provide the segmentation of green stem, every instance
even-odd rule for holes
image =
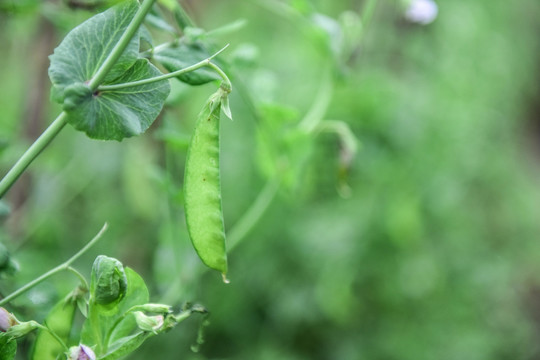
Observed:
[[[362,10],[361,20],[362,30],[362,36],[366,29],[368,28],[374,13],[377,4],[377,0],[367,0]]]
[[[350,153],[354,155],[358,152],[359,142],[349,126],[346,122],[338,120],[325,120],[320,122],[316,129],[317,131],[322,132],[327,132],[337,134],[340,140],[343,145]]]
[[[232,85],[231,82],[228,77],[222,69],[215,64],[211,62],[208,62],[207,66],[211,67],[213,69],[222,77],[223,81],[221,85],[222,88],[229,93],[230,93],[232,89]]]
[[[66,269],[66,270],[71,271],[74,275],[78,277],[84,289],[89,290],[89,285],[85,277],[78,271],[74,268],[70,266],[69,265]]]
[[[1,199],[12,186],[30,164],[49,144],[63,128],[67,124],[66,120],[67,114],[63,111],[49,126],[41,135],[27,150],[13,166],[0,182],[0,197]]]
[[[50,277],[62,271],[69,269],[71,264],[81,256],[96,243],[101,237],[107,228],[106,222],[104,225],[95,237],[86,245],[79,251],[69,259],[65,262],[42,275],[30,282],[25,285],[9,295],[0,301],[0,307],[32,288],[39,284]]]
[[[228,251],[229,252],[238,246],[254,227],[266,211],[279,190],[280,181],[277,179],[273,179],[268,181],[258,195],[254,203],[247,209],[243,215],[235,224],[227,234],[226,238]],[[180,278],[169,286],[165,294],[163,294],[159,301],[161,303],[174,303],[178,301],[178,297],[180,293],[181,285]],[[207,267],[199,268],[199,276],[211,269]]]
[[[299,124],[299,128],[308,133],[310,133],[314,131],[325,115],[331,102],[333,90],[333,80],[330,66],[327,66],[323,71],[323,75],[319,89],[315,99],[311,107]]]
[[[177,21],[178,24],[182,31],[187,27],[194,27],[195,25],[193,21],[181,5],[177,2],[176,3],[174,9],[174,16]]]
[[[226,83],[230,85],[230,81],[224,72],[216,65],[211,62],[212,59],[218,55],[228,47],[228,45],[223,48],[214,54],[210,57],[188,67],[169,73],[154,77],[131,82],[111,85],[102,85],[97,88],[98,91],[106,91],[117,90],[137,86],[145,85],[147,84],[165,80],[171,78],[181,75],[185,73],[191,72],[206,66],[211,67],[217,71]]]
[[[144,20],[145,17],[150,10],[155,0],[145,0],[140,7],[132,20],[111,52],[90,81],[88,85],[92,90],[96,90],[103,81],[105,77],[120,57],[126,48]]]
[[[38,323],[37,326],[40,329],[47,332],[53,337],[54,337],[57,342],[62,346],[65,352],[68,352],[69,350],[69,349],[63,340],[55,333],[47,327]]]
[[[248,234],[258,222],[269,206],[277,193],[279,186],[279,181],[275,179],[271,179],[267,183],[258,195],[256,200],[244,214],[235,224],[229,232],[227,237],[228,245],[228,250],[230,251],[236,247]]]
[[[210,30],[205,33],[204,36],[208,38],[209,37],[221,36],[236,32],[246,26],[248,22],[247,21],[246,19],[239,19],[231,23],[225,25],[216,29]]]
[[[185,320],[190,317],[193,313],[194,312],[190,309],[182,312],[174,317],[175,321],[178,323],[179,323]]]
[[[180,38],[177,38],[169,42],[162,43],[153,47],[152,48],[140,53],[139,56],[143,58],[150,59],[152,58],[154,54],[158,53],[168,48],[178,46],[181,40]]]

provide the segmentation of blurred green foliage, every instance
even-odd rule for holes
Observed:
[[[487,2],[459,0],[439,2],[439,16],[432,24],[421,26],[404,21],[402,3],[380,0],[367,28],[361,29],[361,46],[336,52],[334,25],[344,21],[343,13],[349,9],[361,18],[364,1],[207,1],[191,2],[187,8],[201,27],[210,30],[243,18],[248,21],[242,29],[214,37],[216,44],[231,43],[223,58],[229,61],[234,89],[231,102],[235,122],[222,121],[222,187],[226,228],[232,229],[275,172],[284,179],[270,207],[229,257],[231,285],[224,285],[216,274],[205,273],[189,243],[183,219],[181,189],[186,147],[198,113],[214,84],[192,88],[174,83],[168,109],[146,135],[119,143],[92,141],[68,127],[40,157],[6,198],[13,205],[10,215],[2,215],[1,240],[21,267],[17,275],[1,279],[0,292],[4,295],[69,257],[107,221],[111,226],[103,242],[77,264],[88,273],[97,253],[114,256],[143,275],[157,301],[201,301],[212,313],[199,354],[190,352],[200,319],[189,319],[183,327],[145,344],[133,359],[146,359],[159,353],[162,359],[496,359],[532,359],[540,356],[540,260],[540,216],[538,106],[540,3],[532,0]],[[54,48],[69,29],[92,14],[51,2],[23,1],[15,12],[13,2],[0,6],[0,110],[1,165],[5,172],[32,139],[29,127],[44,128],[59,110],[48,102],[47,86],[40,84],[40,56],[51,54],[37,52],[47,22],[54,21]],[[324,132],[305,138],[289,130],[308,114],[329,70],[331,87],[324,119],[346,121],[362,145],[351,163],[337,135]],[[77,284],[68,274],[43,284],[11,304],[22,318],[42,320],[53,304]],[[34,88],[45,98],[40,123],[30,123],[27,111],[35,105]],[[285,156],[286,166],[269,160]],[[264,144],[280,155],[269,156]]]

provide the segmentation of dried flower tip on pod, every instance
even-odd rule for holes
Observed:
[[[75,346],[70,348],[69,351],[69,360],[96,360],[96,356],[93,350],[87,346],[82,344],[78,345],[80,346]]]
[[[1,332],[5,332],[13,326],[18,324],[18,322],[14,316],[5,309],[2,307],[0,307],[0,330]]]

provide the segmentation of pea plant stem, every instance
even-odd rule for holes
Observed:
[[[210,67],[214,69],[223,79],[226,84],[230,87],[230,81],[227,76],[218,66],[211,62],[212,59],[218,55],[228,47],[228,45],[223,48],[208,58],[188,67],[169,73],[162,75],[150,78],[140,80],[132,82],[110,85],[102,85],[97,88],[98,91],[106,91],[117,90],[137,86],[143,85],[172,78],[186,73],[194,71],[203,67]]]
[[[52,276],[62,271],[67,270],[73,271],[70,265],[87,251],[94,245],[99,241],[103,234],[106,230],[108,225],[105,223],[104,225],[95,237],[73,256],[63,263],[38,277],[4,298],[5,299],[0,300],[0,306],[5,304]],[[77,277],[82,277],[82,274],[78,273]],[[85,285],[87,286],[86,280]]]
[[[70,266],[69,265],[66,269],[66,270],[71,271],[74,275],[78,277],[83,287],[88,290],[90,288],[86,279],[79,271],[74,268]]]
[[[209,61],[208,60],[207,66],[211,67],[213,69],[222,77],[223,81],[221,85],[221,87],[225,89],[228,93],[230,93],[232,88],[232,85],[228,77],[222,69],[215,64]],[[219,51],[221,52],[223,49]]]
[[[30,164],[49,144],[58,134],[66,124],[67,113],[62,112],[49,126],[31,146],[26,151],[19,159],[0,182],[0,198],[2,198],[15,182],[22,174]]]
[[[363,9],[362,10],[361,20],[362,28],[362,38],[366,29],[368,28],[374,13],[377,4],[377,0],[367,0],[364,5]]]
[[[247,209],[242,217],[237,221],[229,232],[227,238],[229,252],[236,247],[249,233],[258,222],[266,211],[277,193],[280,181],[276,179],[271,179],[266,183],[264,187],[258,195],[254,203]]]
[[[126,48],[144,20],[144,19],[156,0],[144,0],[141,6],[115,46],[88,84],[88,85],[92,90],[96,90],[103,81],[105,77],[120,57]]]
[[[323,71],[322,77],[318,92],[309,110],[299,124],[299,128],[308,133],[312,133],[323,119],[327,111],[331,101],[333,92],[333,80],[331,71],[331,67],[327,65]]]

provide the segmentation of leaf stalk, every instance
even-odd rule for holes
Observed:
[[[118,84],[108,85],[103,85],[98,87],[96,91],[110,91],[123,89],[131,87],[139,86],[165,80],[182,75],[183,74],[191,72],[207,66],[213,68],[222,78],[225,83],[230,87],[230,81],[227,76],[218,66],[210,61],[217,56],[226,49],[230,45],[227,45],[211,56],[197,63],[185,68],[169,73],[154,77],[131,82]]]
[[[87,85],[93,90],[96,90],[100,84],[101,84],[108,73],[120,57],[142,23],[156,0],[145,0],[142,4],[132,20],[111,52],[100,67],[94,76]]]
[[[67,113],[62,112],[49,126],[31,146],[26,151],[13,166],[0,182],[0,197],[1,199],[31,163],[49,144],[58,134],[66,124]]]

